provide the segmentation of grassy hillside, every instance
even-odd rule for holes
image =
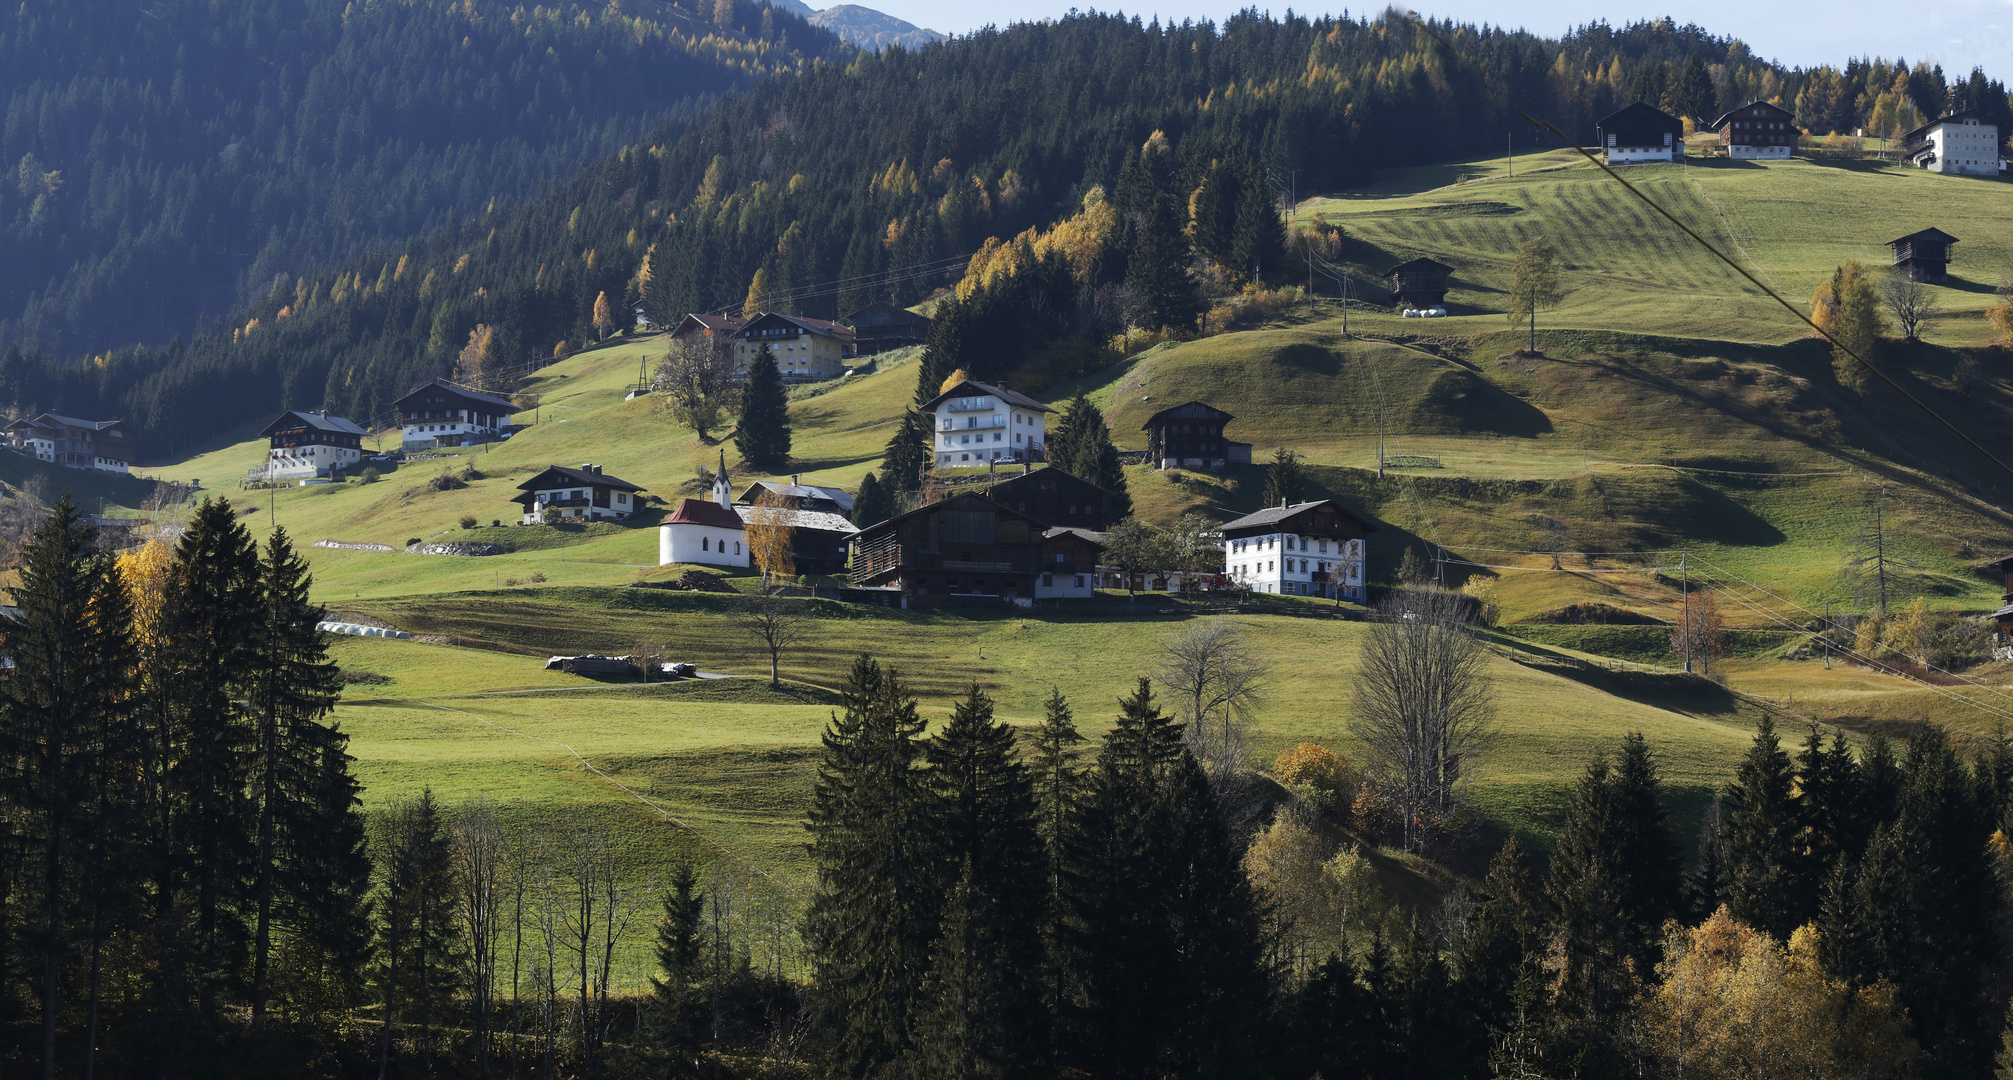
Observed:
[[[1841,603],[1840,554],[1879,491],[1936,606],[1980,612],[1998,603],[1975,564],[2013,545],[2005,481],[1907,407],[1840,387],[1825,350],[1729,283],[1725,270],[1640,231],[1591,169],[1557,165],[1418,193],[1418,187],[1485,169],[1460,162],[1310,205],[1346,225],[1359,270],[1421,252],[1461,265],[1460,316],[1430,323],[1353,310],[1348,337],[1330,307],[1204,340],[1159,346],[1046,397],[1090,392],[1122,447],[1141,447],[1146,416],[1194,397],[1236,414],[1229,437],[1301,454],[1312,494],[1334,495],[1377,521],[1372,578],[1388,580],[1404,547],[1446,547],[1509,623],[1591,600],[1661,619],[1675,613],[1678,550],[1692,579],[1747,580],[1806,606]],[[642,337],[577,355],[538,373],[536,422],[506,443],[409,463],[377,481],[244,494],[255,530],[276,520],[300,539],[386,542],[459,534],[463,514],[512,554],[474,559],[310,548],[320,598],[341,610],[387,620],[433,642],[341,641],[342,663],[392,679],[353,687],[341,710],[374,801],[428,784],[452,800],[483,793],[533,820],[586,812],[792,875],[804,870],[799,822],[830,694],[852,655],[870,651],[901,667],[935,718],[974,681],[1017,723],[1035,720],[1051,687],[1069,694],[1086,729],[1096,733],[1168,634],[1212,613],[1168,598],[1111,598],[1036,612],[902,612],[815,602],[807,642],[785,658],[786,693],[746,680],[671,687],[615,687],[542,671],[544,654],[650,646],[711,671],[754,676],[767,666],[717,597],[621,587],[659,576],[653,522],[721,447],[678,427],[651,398],[623,399],[663,341]],[[1929,716],[1976,735],[2013,704],[1996,685],[1942,694],[1882,674],[1784,657],[1795,640],[1769,617],[1797,612],[1744,587],[1722,602],[1747,633],[1721,687],[1587,658],[1589,651],[1656,661],[1660,628],[1530,630],[1493,660],[1504,739],[1476,773],[1472,799],[1488,821],[1546,842],[1586,754],[1638,729],[1660,750],[1684,823],[1730,772],[1762,707],[1873,732]],[[1920,349],[1889,351],[1887,367],[1983,439],[2009,441],[2013,400],[1978,342],[1987,264],[2003,259],[2013,213],[2003,186],[1889,169],[1790,163],[1782,166],[1634,169],[1656,192],[1729,229],[1785,289],[1802,296],[1839,258],[1878,256],[1878,240],[1930,223],[1966,238],[1943,318]],[[1256,725],[1261,760],[1306,739],[1358,754],[1346,727],[1362,623],[1324,604],[1231,612],[1275,666]],[[848,487],[873,467],[913,389],[914,358],[893,353],[843,381],[791,391],[797,472]],[[514,485],[546,464],[583,462],[642,485],[658,500],[635,527],[489,528],[514,516]],[[1505,251],[1528,231],[1585,229],[1567,248],[1576,291],[1546,318],[1535,358],[1494,313]],[[1138,512],[1164,522],[1194,508],[1222,518],[1258,507],[1265,481],[1262,463],[1216,475],[1127,471]],[[226,492],[263,451],[243,442],[154,472]],[[470,466],[479,474],[462,490],[433,491],[432,479]],[[1405,463],[1376,474],[1380,418],[1388,453]],[[1983,373],[1962,390],[1955,374],[1967,363]]]

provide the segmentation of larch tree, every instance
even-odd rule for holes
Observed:
[[[744,532],[751,560],[762,573],[765,588],[795,579],[797,572],[793,554],[795,527],[791,524],[793,508],[789,497],[772,488],[764,488],[744,522]]]
[[[597,294],[592,309],[591,318],[598,340],[604,340],[615,327],[615,319],[606,292],[602,291]]]
[[[1862,393],[1872,384],[1866,368],[1875,358],[1880,339],[1886,328],[1881,297],[1871,272],[1857,260],[1849,260],[1838,266],[1830,279],[1819,285],[1813,295],[1811,320],[1833,345],[1833,363],[1840,385]]]
[[[1509,291],[1509,308],[1505,316],[1512,323],[1527,322],[1529,334],[1527,352],[1537,354],[1534,329],[1538,311],[1555,307],[1564,297],[1564,287],[1556,249],[1546,237],[1539,236],[1520,244],[1512,269],[1512,278]]]

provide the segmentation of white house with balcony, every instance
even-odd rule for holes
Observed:
[[[402,448],[408,451],[475,445],[508,436],[515,407],[508,399],[437,379],[413,390],[394,404],[402,416]]]
[[[617,478],[605,475],[599,466],[584,464],[576,468],[552,466],[519,485],[520,494],[511,499],[522,506],[521,524],[532,525],[559,522],[621,521],[642,508],[642,488]]]
[[[990,463],[1040,460],[1045,443],[1045,416],[1055,411],[1031,398],[1000,386],[966,379],[955,384],[922,407],[934,417],[933,457],[937,467],[977,466]]]
[[[368,433],[346,418],[315,410],[288,410],[261,432],[270,439],[266,465],[252,474],[255,479],[309,481],[329,478],[356,465],[362,456],[361,441]]]
[[[1904,135],[1902,154],[1912,165],[1932,171],[1961,175],[1991,177],[2002,171],[2001,137],[1998,127],[1977,110],[1965,110],[1938,119]]]
[[[1328,499],[1267,508],[1223,524],[1224,577],[1233,585],[1257,592],[1345,599],[1361,603],[1367,599],[1367,534],[1377,528]]]

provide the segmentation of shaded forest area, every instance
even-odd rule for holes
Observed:
[[[1753,59],[1741,42],[1666,22],[1584,27],[1563,39],[1445,24],[1435,27],[1466,59],[1453,63],[1432,36],[1404,20],[1269,18],[1250,12],[1222,23],[1166,26],[1095,14],[983,32],[915,52],[893,50],[762,82],[607,158],[533,201],[268,285],[232,321],[185,344],[126,348],[83,360],[28,352],[0,363],[0,404],[126,418],[156,459],[183,451],[218,422],[248,422],[284,407],[328,407],[360,421],[388,418],[391,403],[417,382],[464,367],[520,372],[605,333],[593,313],[641,304],[660,324],[689,311],[758,306],[831,318],[879,298],[909,304],[958,279],[983,243],[1081,214],[1095,186],[1125,202],[1124,164],[1150,143],[1166,147],[1164,184],[1255,178],[1275,195],[1342,188],[1380,169],[1494,151],[1507,131],[1525,131],[1489,89],[1504,86],[1575,132],[1639,93],[1682,91],[1693,110],[1759,95],[1794,101],[1831,68],[1802,73]],[[1177,220],[1194,220],[1197,191],[1163,191]],[[1953,88],[1930,71],[1922,93],[1954,101]],[[1121,314],[1170,318],[1166,305],[1133,304]],[[1171,242],[1184,250],[1208,240],[1184,234]],[[1236,201],[1223,196],[1234,233]],[[1111,280],[1109,268],[1079,280]]]
[[[829,33],[764,5],[706,2],[702,13],[655,0],[605,6],[564,2],[529,9],[499,1],[349,4],[343,0],[255,0],[243,3],[28,0],[0,23],[0,245],[11,254],[0,268],[0,346],[32,341],[47,355],[69,357],[194,333],[202,316],[222,318],[311,267],[479,216],[493,204],[515,202],[634,141],[679,109],[815,60],[852,54]]]

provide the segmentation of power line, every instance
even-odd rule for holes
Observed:
[[[1813,321],[1808,315],[1784,298],[1780,294],[1622,176],[1599,156],[1590,152],[1548,120],[1533,115],[1495,87],[1495,81],[1486,68],[1471,61],[1419,15],[1408,11],[1406,16],[1420,31],[1446,49],[1455,60],[1471,67],[1504,105],[1533,127],[1546,130],[1626,189],[1632,196],[1687,235],[1712,255],[1867,371],[1886,384],[2003,471],[2013,476],[2013,468],[1899,383]]]

